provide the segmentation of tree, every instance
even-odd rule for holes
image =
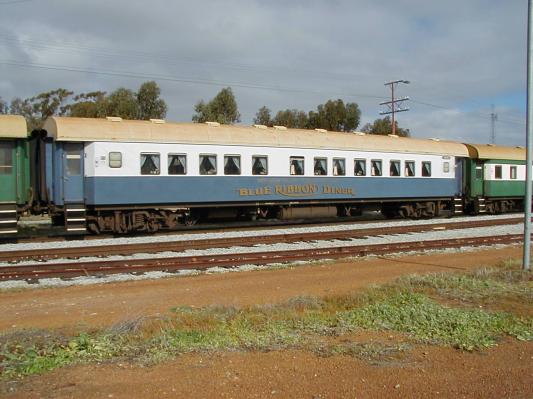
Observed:
[[[106,104],[106,116],[113,116],[120,117],[124,119],[136,119],[139,114],[139,106],[136,95],[132,90],[120,87],[107,97]]]
[[[82,93],[72,98],[75,102],[68,105],[68,115],[74,117],[97,118],[102,118],[106,116],[106,110],[107,106],[106,93],[101,91],[94,91],[96,92]]]
[[[196,113],[192,118],[193,122],[201,123],[209,121],[216,122],[223,124],[231,124],[240,122],[240,113],[239,115],[237,104],[231,88],[228,87],[223,89],[208,103],[206,103],[202,100],[197,103],[194,108]]]
[[[334,131],[342,131],[347,132],[354,131],[359,126],[361,111],[356,103],[350,103],[344,104],[343,100],[339,99],[335,100],[329,100],[324,104],[319,105],[316,111],[310,111],[308,119],[309,121],[308,128],[319,128]]]
[[[142,84],[136,95],[139,109],[138,119],[144,120],[155,119],[164,119],[167,111],[167,106],[164,100],[160,98],[160,89],[155,81],[150,81]]]
[[[0,114],[7,114],[9,110],[9,108],[6,102],[2,100],[1,96],[0,98]]]
[[[22,115],[26,118],[29,130],[41,128],[44,120],[51,116],[56,115],[62,116],[67,115],[69,107],[65,104],[67,100],[73,93],[73,92],[61,88],[52,91],[41,93],[34,97],[22,100],[23,99],[17,98],[13,99],[10,105],[10,113]]]
[[[258,111],[255,118],[254,119],[254,124],[256,124],[268,126],[272,126],[273,124],[272,122],[271,113],[270,109],[265,106],[262,106]]]
[[[361,129],[361,131],[369,134],[384,135],[392,134],[392,124],[391,119],[388,115],[387,117],[380,119],[376,119],[372,124],[368,123]],[[395,131],[396,135],[403,137],[409,137],[410,133],[409,129],[400,128],[397,121],[395,121]]]
[[[288,128],[306,128],[308,124],[308,118],[306,112],[295,109],[286,109],[278,112],[273,120],[273,124],[276,125],[284,126]]]

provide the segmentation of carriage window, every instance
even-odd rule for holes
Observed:
[[[380,160],[372,160],[371,163],[371,175],[374,176],[382,176],[382,161]]]
[[[495,168],[495,179],[502,179],[502,166],[500,165],[496,165]]]
[[[334,158],[333,161],[333,175],[336,176],[344,176],[346,173],[345,163],[345,159],[343,158]]]
[[[450,163],[448,162],[444,162],[443,165],[443,173],[449,173],[450,169]]]
[[[82,172],[82,164],[81,166],[82,158],[81,154],[82,152],[82,145],[78,143],[66,143],[64,146],[64,152],[66,171],[67,176],[80,176]]]
[[[252,174],[255,175],[267,175],[268,173],[268,160],[267,156],[253,156],[252,159]]]
[[[483,171],[481,166],[476,166],[476,179],[482,179],[483,175]]]
[[[200,155],[200,174],[203,175],[214,175],[217,173],[216,156],[217,155],[211,154],[209,155]]]
[[[400,176],[401,172],[400,174],[401,167],[400,169],[400,161],[398,160],[391,160],[390,163],[389,175],[392,176]]]
[[[422,176],[425,177],[431,177],[431,162],[427,161],[423,161],[422,164]]]
[[[109,152],[108,156],[109,160],[109,167],[112,168],[121,168],[122,166],[122,153],[120,152]]]
[[[517,167],[515,166],[511,166],[510,169],[510,178],[513,179],[517,179]]]
[[[304,158],[302,157],[290,157],[290,174],[293,175],[304,175]]]
[[[240,156],[236,155],[225,155],[224,158],[224,174],[227,175],[240,175],[241,173],[240,162]]]
[[[354,175],[357,176],[366,176],[366,160],[364,159],[354,159]]]
[[[11,142],[0,142],[0,175],[8,175],[12,174],[13,168],[13,154],[14,144]]]
[[[404,175],[407,177],[411,177],[415,176],[415,161],[405,161],[405,166]]]
[[[160,153],[141,153],[141,175],[160,175]]]
[[[327,175],[327,158],[315,158],[314,161],[314,175]]]
[[[168,154],[168,175],[184,175],[187,173],[186,164],[186,154]]]

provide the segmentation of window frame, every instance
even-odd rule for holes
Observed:
[[[140,175],[145,176],[157,176],[161,175],[161,153],[159,152],[141,152],[140,154],[140,158],[139,158],[141,162],[140,165]],[[159,166],[157,170],[157,173],[142,173],[142,165],[143,167],[142,160],[142,155],[148,155],[152,156],[154,155],[158,157],[159,159]]]
[[[407,177],[415,177],[416,175],[416,161],[412,160],[406,160],[404,163],[404,176]],[[412,174],[407,173],[408,169],[410,171],[411,169],[407,166],[411,164],[412,164],[413,168],[412,169]]]
[[[0,176],[5,176],[12,175],[14,171],[14,157],[15,143],[11,141],[0,141],[0,146],[5,145],[5,153],[9,155],[6,157],[6,163],[0,165]],[[9,164],[7,161],[10,161]]]
[[[432,177],[432,162],[430,161],[422,161],[421,164],[421,176],[424,177]],[[426,165],[429,165],[429,174],[425,174],[424,171],[427,170],[423,167]]]
[[[353,170],[354,176],[367,176],[367,159],[365,158],[354,158],[354,166]],[[363,174],[356,174],[356,170],[355,169],[359,162],[360,166],[362,163],[363,167]]]
[[[333,157],[335,158],[332,158],[332,170],[333,176],[346,176],[346,158],[337,157]],[[343,173],[338,173],[338,167],[336,170],[336,161],[338,161],[342,162]]]
[[[401,177],[401,160],[397,160],[389,160],[389,177]],[[398,165],[397,169],[397,174],[392,174],[393,165],[396,164]]]
[[[374,177],[379,177],[383,176],[383,160],[381,159],[371,159],[371,164],[370,162],[371,169],[370,167],[371,176]],[[377,166],[378,163],[380,167],[378,170],[380,172],[379,174],[375,174],[373,173],[374,169],[374,162]]]
[[[123,164],[123,159],[122,152],[116,151],[109,151],[108,154],[108,164],[109,168],[118,169],[118,168],[122,168]],[[114,166],[113,167],[112,162],[116,162],[116,160],[112,160],[112,156],[115,154],[119,154],[120,156],[119,162],[119,166]]]
[[[501,165],[495,165],[494,172],[495,181],[496,180],[502,180],[503,178],[503,166]]]
[[[289,170],[290,176],[304,176],[305,174],[305,157],[303,156],[290,156],[289,161]],[[298,161],[301,160],[302,164],[302,172],[301,174],[293,173],[292,167],[293,165],[293,161]]]
[[[313,160],[313,175],[316,176],[328,176],[328,158],[326,157],[314,157]],[[316,164],[317,166],[317,161],[325,161],[325,168],[324,173],[317,173]]]
[[[237,154],[224,154],[224,175],[231,176],[237,176],[242,174],[242,168],[241,155]],[[234,158],[238,158],[238,173],[226,173],[226,158],[230,158],[228,157]]]
[[[188,171],[188,165],[187,154],[185,153],[167,153],[167,174],[170,176],[182,176],[187,175]],[[171,156],[181,156],[185,157],[184,169],[184,173],[170,173],[169,169],[171,164],[170,159]]]
[[[217,154],[209,153],[201,153],[203,154],[199,154],[199,160],[198,169],[199,175],[204,176],[209,176],[218,175],[218,156]],[[202,157],[214,157],[215,160],[214,165],[214,173],[202,173],[201,169],[202,165]]]
[[[266,155],[252,155],[252,175],[257,176],[263,176],[268,175],[268,156]],[[265,158],[266,160],[266,164],[265,173],[254,173],[254,169],[255,159],[257,158]]]
[[[511,165],[510,168],[510,179],[512,180],[516,180],[517,178],[517,171],[518,169],[516,165]]]

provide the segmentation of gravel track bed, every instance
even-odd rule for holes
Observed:
[[[357,238],[342,240],[328,240],[320,241],[253,245],[255,246],[235,246],[224,248],[215,248],[199,250],[188,250],[180,252],[169,251],[151,254],[141,253],[126,256],[116,255],[103,258],[95,257],[83,257],[78,260],[90,262],[99,262],[111,260],[156,259],[176,257],[213,255],[239,253],[270,252],[293,250],[318,249],[336,247],[346,247],[360,245],[369,245],[408,242],[419,242],[435,240],[442,240],[460,238],[476,237],[499,236],[513,234],[519,234],[523,232],[522,224],[515,225],[474,228],[459,230],[441,230],[418,233],[376,236],[365,238]],[[55,259],[39,262],[40,265],[45,264],[72,263],[73,259]],[[16,263],[22,265],[29,265],[36,264],[35,260]],[[0,263],[0,267],[13,266],[13,263]]]
[[[494,220],[509,219],[521,217],[525,215],[516,213],[496,216],[492,215],[471,217],[456,217],[448,219],[443,218],[424,220],[401,220],[372,222],[357,224],[339,224],[323,226],[278,228],[254,230],[208,233],[201,234],[179,233],[166,235],[162,236],[124,237],[84,241],[31,243],[9,244],[4,244],[0,245],[0,252],[11,252],[19,250],[33,250],[40,249],[44,250],[62,248],[91,247],[96,247],[108,245],[118,245],[135,244],[159,242],[171,242],[190,241],[210,239],[230,238],[264,236],[270,235],[308,233],[339,231],[346,231],[373,228],[384,228],[396,226],[428,225],[442,223],[446,221],[453,222],[466,222],[470,220]]]

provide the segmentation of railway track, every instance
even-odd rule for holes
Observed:
[[[449,222],[425,225],[397,226],[324,232],[292,233],[242,237],[211,239],[198,239],[186,241],[159,242],[128,244],[116,244],[97,246],[91,246],[86,244],[82,247],[69,247],[65,248],[21,250],[0,252],[0,262],[7,263],[13,263],[25,261],[44,261],[63,258],[74,259],[85,257],[102,257],[116,255],[126,256],[139,253],[180,252],[187,250],[199,250],[209,248],[219,248],[223,247],[263,245],[277,243],[289,243],[320,240],[343,240],[363,238],[372,236],[401,234],[440,230],[453,230],[470,228],[489,227],[522,223],[522,218],[485,220],[462,222]]]
[[[367,245],[343,246],[315,249],[276,251],[269,251],[198,256],[188,256],[152,259],[107,260],[87,262],[82,261],[67,263],[24,265],[0,267],[0,281],[21,280],[34,281],[39,279],[56,277],[67,278],[83,276],[98,276],[121,273],[144,273],[152,271],[174,272],[181,270],[203,270],[215,267],[228,268],[247,264],[262,265],[267,264],[326,259],[333,259],[371,255],[379,255],[402,252],[451,248],[500,244],[510,244],[522,242],[523,236],[519,234],[491,237],[474,237],[455,239],[423,241]]]

